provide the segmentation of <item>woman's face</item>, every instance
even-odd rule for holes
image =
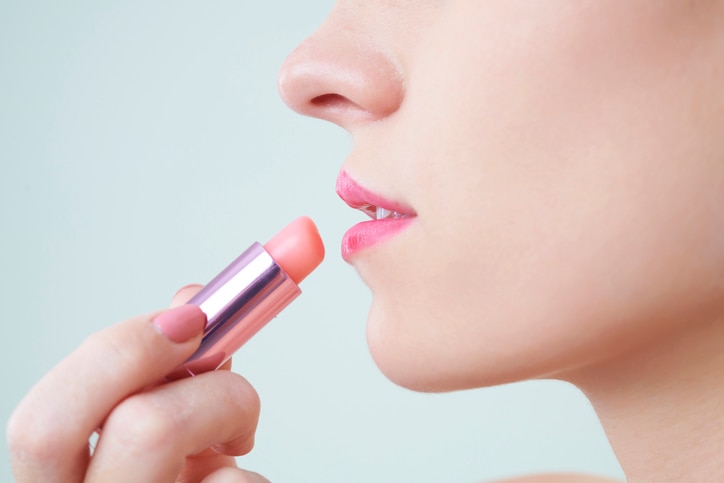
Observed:
[[[368,343],[378,366],[395,382],[414,389],[437,391],[501,383],[525,378],[552,376],[635,349],[657,335],[703,320],[722,310],[724,257],[724,2],[639,0],[583,1],[558,0],[364,1],[340,1],[324,24],[287,59],[280,78],[281,95],[294,110],[335,122],[352,133],[355,146],[341,168],[358,184],[416,215],[393,234],[372,228],[348,240],[348,258],[374,294],[368,322]]]

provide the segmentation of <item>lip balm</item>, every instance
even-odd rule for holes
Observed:
[[[254,243],[191,299],[187,303],[199,306],[208,318],[201,344],[195,353],[180,366],[167,376],[168,381],[217,369],[225,362],[245,343],[301,293],[299,285],[324,259],[324,246],[314,223],[309,217],[300,217],[288,225],[264,245]]]

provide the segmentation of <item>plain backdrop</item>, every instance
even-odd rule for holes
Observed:
[[[236,355],[234,366],[256,386],[262,400],[262,415],[254,451],[239,462],[277,482],[470,482],[540,471],[583,471],[618,477],[623,476],[589,404],[575,388],[558,382],[540,381],[443,395],[417,394],[394,386],[379,373],[367,351],[364,334],[369,292],[338,254],[342,232],[364,216],[347,208],[334,194],[335,176],[351,145],[348,135],[337,127],[298,116],[282,105],[276,90],[276,75],[284,57],[324,19],[332,0],[281,1],[4,1],[0,3],[0,300],[2,309],[0,418],[5,422],[24,393],[46,372],[91,333],[120,320],[165,306],[177,288],[191,282],[206,282],[253,241],[265,241],[295,217],[306,213],[316,219],[328,249],[327,261],[303,283],[304,294]],[[0,481],[12,481],[5,445],[0,463]]]

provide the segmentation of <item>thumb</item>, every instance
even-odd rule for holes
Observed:
[[[184,304],[200,291],[203,287],[203,285],[197,284],[189,284],[179,289],[174,295],[171,300],[170,305],[170,309]]]

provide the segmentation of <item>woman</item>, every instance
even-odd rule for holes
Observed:
[[[355,148],[342,167],[338,185],[342,199],[385,220],[354,228],[344,238],[343,253],[374,293],[367,329],[370,349],[380,369],[397,384],[421,391],[447,391],[543,377],[571,381],[591,398],[629,481],[716,481],[724,479],[720,450],[724,435],[724,323],[724,161],[724,68],[724,3],[715,1],[543,2],[462,0],[447,2],[339,2],[321,28],[288,58],[279,77],[282,97],[296,111],[333,122],[352,133]],[[251,449],[259,406],[254,390],[240,377],[226,370],[142,390],[184,360],[198,344],[204,315],[188,306],[130,320],[93,336],[38,384],[16,410],[8,430],[17,480],[227,481],[257,481],[262,477],[236,469],[232,457]],[[548,475],[520,481],[597,481],[588,477]],[[213,414],[193,410],[212,398],[229,401]],[[93,456],[87,450],[88,436],[102,424],[103,432]],[[173,305],[181,305],[198,287],[178,292]],[[92,386],[102,397],[82,398]]]

